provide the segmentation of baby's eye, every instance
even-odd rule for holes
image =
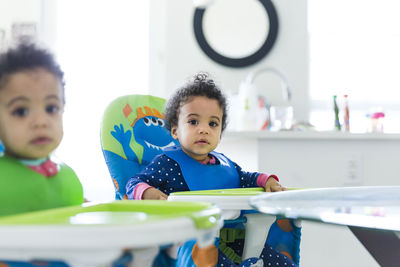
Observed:
[[[56,113],[61,109],[56,105],[50,105],[46,106],[46,111],[47,113],[52,114]]]
[[[217,122],[213,122],[213,121],[209,123],[209,126],[212,127],[217,127],[218,125],[218,123]]]
[[[188,123],[192,125],[197,125],[198,123],[198,121],[196,120],[189,120],[189,122]]]
[[[22,117],[26,116],[27,114],[28,116],[28,110],[27,108],[19,107],[21,108],[16,108],[12,113],[13,116]]]

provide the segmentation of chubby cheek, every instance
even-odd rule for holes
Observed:
[[[1,126],[2,124],[0,120],[0,140],[4,141],[4,134],[3,130]]]
[[[56,140],[56,145],[58,146],[60,144],[64,134],[62,121],[60,121],[59,124],[55,125],[54,139]]]
[[[0,127],[0,140],[2,140],[5,145],[10,145],[15,146],[15,145],[23,142],[21,136],[24,136],[24,133],[26,133],[26,130],[22,128],[18,125],[14,125],[11,122],[5,123],[2,121],[0,121],[1,126]]]
[[[6,153],[13,156],[18,155],[25,150],[26,144],[26,140],[27,138],[16,133],[11,136],[10,137],[10,133],[7,134],[3,136],[2,135],[2,140],[6,149]]]

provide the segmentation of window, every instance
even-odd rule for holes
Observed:
[[[65,73],[66,85],[66,104],[64,116],[64,138],[57,152],[57,156],[73,168],[81,180],[85,191],[85,197],[89,200],[109,200],[114,198],[114,189],[102,153],[100,142],[100,124],[103,112],[108,104],[114,99],[120,96],[130,94],[148,94],[148,88],[148,1],[117,0],[119,1],[107,0],[98,1],[92,0],[83,1],[58,1],[57,14],[57,57]]]
[[[365,115],[375,110],[383,110],[385,114],[385,132],[400,132],[400,79],[398,78],[400,69],[400,18],[397,14],[400,9],[400,0],[383,0],[379,1],[365,0],[308,0],[309,11],[310,57],[310,91],[312,107],[311,122],[321,130],[331,130],[334,124],[333,101],[333,95],[337,95],[339,100],[339,106],[342,106],[343,95],[348,93],[350,106],[350,126],[352,132],[365,132],[368,121]]]

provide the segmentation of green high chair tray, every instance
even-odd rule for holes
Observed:
[[[213,244],[215,232],[219,230],[220,224],[220,209],[211,203],[193,202],[143,201],[122,200],[108,203],[86,203],[82,205],[41,211],[9,216],[0,218],[0,260],[30,260],[34,259],[51,260],[62,260],[73,266],[105,266],[120,256],[123,250],[143,251],[156,248],[153,256],[157,253],[159,245],[169,244],[194,239],[198,240],[199,246]],[[151,266],[151,261],[147,260],[133,266]]]

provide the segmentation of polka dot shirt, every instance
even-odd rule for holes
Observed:
[[[189,188],[182,174],[181,168],[178,163],[164,154],[162,154],[155,157],[153,161],[140,173],[130,179],[127,184],[126,188],[128,199],[133,199],[133,195],[136,187],[140,184],[144,183],[156,188],[168,195],[174,192],[185,191],[189,191]],[[244,172],[235,162],[234,165],[239,175],[240,183],[240,188],[257,187],[257,177],[261,174],[256,172]],[[215,164],[220,164],[217,158]]]

